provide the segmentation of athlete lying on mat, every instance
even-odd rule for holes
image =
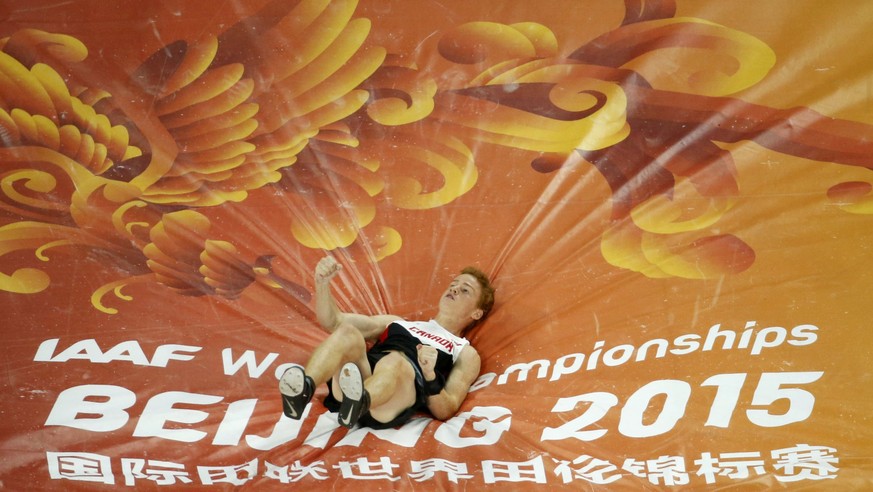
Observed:
[[[487,315],[494,303],[494,291],[487,277],[477,269],[468,267],[455,277],[439,301],[438,315],[430,321],[406,321],[395,315],[365,315],[341,312],[336,306],[329,283],[342,267],[332,257],[324,257],[315,268],[317,318],[322,327],[331,334],[315,350],[304,368],[294,366],[285,372],[279,382],[285,416],[298,420],[318,385],[327,381],[329,392],[323,403],[330,411],[339,411],[339,424],[350,428],[357,424],[374,428],[396,427],[406,422],[418,411],[428,411],[439,420],[449,419],[456,413],[480,372],[480,356],[462,335],[467,329]],[[375,342],[371,349],[367,349],[368,342]]]

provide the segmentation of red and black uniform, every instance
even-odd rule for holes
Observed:
[[[403,353],[411,363],[415,371],[416,403],[390,422],[386,423],[378,422],[368,414],[363,415],[359,421],[360,425],[378,429],[396,427],[406,422],[418,411],[427,411],[427,394],[425,387],[427,383],[424,378],[418,360],[418,345],[427,345],[437,349],[437,359],[435,370],[438,381],[444,382],[448,377],[463,348],[470,344],[468,340],[454,335],[433,320],[427,321],[416,321],[396,320],[388,325],[376,342],[366,353],[372,370],[381,358],[392,352]],[[323,404],[330,410],[336,412],[340,404],[333,396],[331,385],[328,381],[330,391]]]

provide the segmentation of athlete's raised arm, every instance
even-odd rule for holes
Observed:
[[[401,318],[394,315],[367,315],[343,312],[337,306],[332,293],[330,283],[333,277],[341,271],[342,267],[332,256],[326,256],[320,260],[315,269],[315,304],[317,321],[327,331],[331,333],[339,326],[344,323],[350,324],[356,328],[363,334],[364,338],[370,340],[380,335],[391,321]]]

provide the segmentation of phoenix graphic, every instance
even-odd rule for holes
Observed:
[[[285,209],[286,230],[303,247],[332,250],[360,243],[377,262],[402,248],[402,235],[378,214],[380,204],[413,210],[441,207],[475,187],[479,168],[474,150],[484,143],[532,152],[531,172],[549,173],[579,159],[596,167],[612,190],[612,225],[602,234],[601,251],[610,264],[652,277],[702,278],[742,272],[754,262],[754,249],[733,234],[710,234],[710,227],[731,210],[740,194],[732,157],[724,145],[747,140],[779,152],[818,161],[870,168],[873,164],[873,128],[866,124],[832,119],[805,108],[773,109],[730,97],[762,80],[776,61],[772,50],[752,36],[697,18],[677,18],[673,1],[626,0],[623,24],[560,57],[557,36],[546,26],[528,21],[510,25],[484,21],[463,24],[441,33],[436,55],[473,75],[445,78],[418,68],[406,53],[391,53],[370,41],[371,20],[356,17],[355,0],[273,2],[219,34],[165,44],[135,70],[110,79],[90,77],[87,47],[73,36],[21,28],[0,43],[0,290],[26,295],[50,289],[51,278],[40,266],[54,248],[71,247],[100,252],[119,277],[91,295],[93,307],[109,314],[117,312],[106,297],[130,301],[123,288],[137,282],[157,282],[183,295],[213,295],[234,299],[255,282],[307,302],[310,294],[298,283],[275,274],[270,264],[276,252],[252,250],[209,215],[211,210],[232,205],[245,209],[255,191],[269,191]],[[870,183],[846,182],[825,192],[849,213],[871,213]],[[689,213],[682,203],[690,199],[707,203]],[[667,76],[659,67],[668,63],[674,70]]]

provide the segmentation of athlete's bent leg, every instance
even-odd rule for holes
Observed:
[[[383,423],[390,422],[407,409],[415,404],[416,399],[415,382],[415,372],[411,362],[403,354],[396,352],[392,352],[381,359],[374,368],[372,376],[366,379],[364,385],[370,399],[370,414],[373,419]]]
[[[306,406],[312,399],[316,386],[325,382],[338,372],[341,366],[349,361],[362,366],[366,376],[370,376],[370,370],[366,357],[366,343],[361,333],[351,325],[341,325],[323,342],[316,349],[304,369],[298,366],[291,367],[282,376],[279,381],[279,389],[282,396],[283,408],[283,413],[291,419],[300,419]]]
[[[312,378],[316,385],[324,383],[333,377],[346,362],[354,362],[361,370],[365,378],[370,375],[369,365],[366,358],[366,342],[362,334],[353,325],[343,324],[338,327],[329,337],[316,348],[305,367],[306,374]]]

